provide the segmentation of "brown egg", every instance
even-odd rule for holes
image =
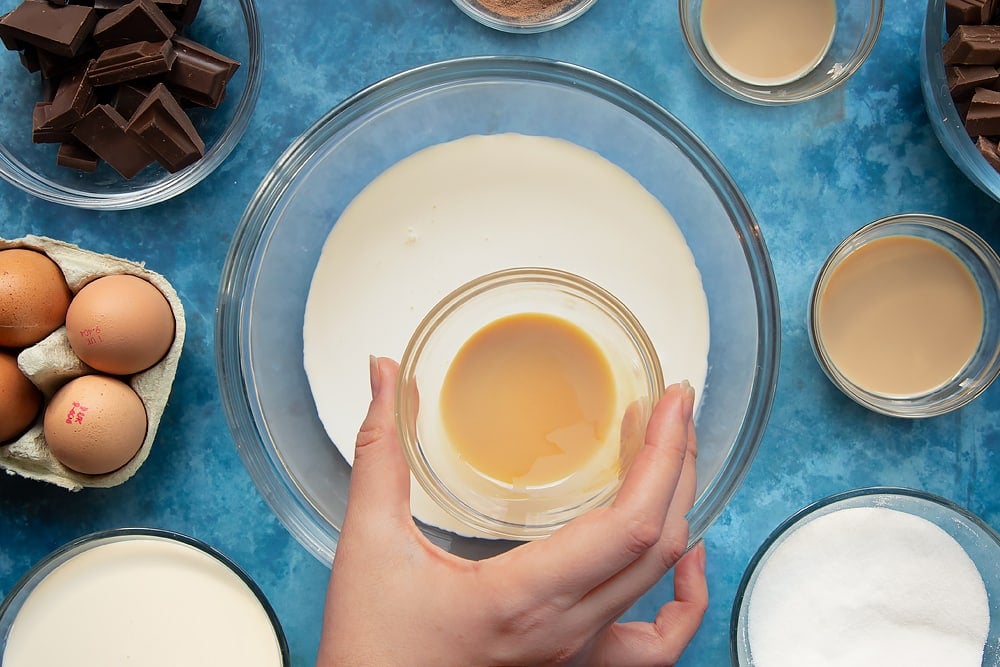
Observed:
[[[133,389],[119,379],[101,375],[85,375],[69,382],[54,395],[46,408],[43,421],[44,435],[50,451],[64,466],[85,474],[104,474],[115,470],[126,464],[140,449],[147,431],[147,417],[143,403]]]
[[[74,353],[85,363],[102,372],[118,375],[127,375],[143,371],[158,362],[167,353],[174,339],[175,321],[171,307],[162,293],[147,280],[127,274],[117,274],[102,277],[84,286],[73,298],[66,317],[67,334]]]
[[[53,332],[64,323],[68,306],[72,295],[61,270],[58,265],[43,253],[23,248],[0,250],[0,347],[22,348],[35,344]]]
[[[0,352],[0,443],[18,437],[33,424],[42,404],[42,395],[37,388],[20,370],[15,357],[9,354]]]

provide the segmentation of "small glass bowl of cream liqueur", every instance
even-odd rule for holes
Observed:
[[[830,254],[814,282],[810,300],[808,329],[815,356],[830,380],[854,401],[876,412],[899,417],[919,418],[940,415],[964,406],[985,390],[1000,373],[1000,260],[989,244],[968,228],[945,218],[922,214],[901,214],[872,222],[849,236]]]
[[[416,480],[441,507],[464,524],[493,537],[522,540],[544,537],[580,514],[611,501],[644,437],[646,424],[664,386],[663,375],[654,347],[638,320],[623,303],[601,287],[577,275],[549,268],[514,268],[491,273],[468,282],[441,300],[417,327],[402,357],[397,388],[397,421],[403,448]]]
[[[881,28],[884,0],[678,0],[682,33],[696,66],[711,83],[737,99],[764,105],[792,104],[816,98],[840,86],[862,66],[873,48]]]

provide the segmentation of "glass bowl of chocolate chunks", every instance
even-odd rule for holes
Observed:
[[[942,146],[959,169],[975,184],[994,199],[1000,202],[1000,2],[993,0],[928,0],[920,51],[921,85],[926,109],[932,127]]]
[[[6,50],[0,50],[0,176],[30,194],[64,205],[101,210],[133,209],[161,202],[192,188],[223,162],[237,144],[249,124],[258,95],[263,64],[257,9],[251,0],[0,0],[0,39]]]

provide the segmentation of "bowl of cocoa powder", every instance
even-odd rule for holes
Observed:
[[[513,33],[532,33],[550,30],[560,27],[579,17],[595,4],[596,0],[453,0],[454,4],[469,16],[484,25],[497,30]]]

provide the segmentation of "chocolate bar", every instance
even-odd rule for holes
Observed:
[[[974,93],[967,113],[965,117],[965,127],[970,137],[974,138],[980,136],[995,136],[1000,135],[1000,92],[983,88],[977,88]]]
[[[134,135],[141,140],[145,148],[165,167],[171,172],[175,172],[195,162],[204,155],[205,145],[189,118],[165,85],[157,84],[133,115],[126,129],[130,135]]]
[[[945,5],[946,29],[948,33],[952,32],[960,25],[972,25],[985,24],[990,22],[995,12],[996,6],[995,0],[946,0]]]
[[[1000,148],[997,143],[985,137],[979,136],[976,141],[976,145],[980,152],[987,161],[995,170],[1000,171]]]
[[[123,118],[130,119],[148,95],[149,91],[134,85],[121,85],[116,88],[111,103]]]
[[[203,45],[190,39],[175,35],[173,41],[176,58],[173,65],[164,80],[173,93],[198,105],[216,109],[224,98],[227,84],[239,67],[238,62],[214,51]]]
[[[88,76],[92,63],[88,63],[86,66],[78,67],[72,74],[61,79],[52,102],[49,108],[46,120],[48,125],[57,128],[66,128],[77,122],[88,112],[95,102],[95,93]]]
[[[100,48],[107,49],[142,41],[147,42],[161,42],[170,38],[176,31],[175,26],[158,7],[149,0],[133,0],[122,7],[103,16],[97,23],[93,33],[94,39]]]
[[[96,24],[97,14],[93,8],[79,5],[53,6],[43,0],[25,0],[17,8],[0,18],[0,37],[9,49],[11,44],[29,44],[58,56],[71,57],[76,56]]]
[[[51,103],[43,102],[37,102],[34,107],[32,117],[32,139],[33,143],[61,143],[72,138],[70,130],[66,128],[56,128],[47,122],[47,118]]]
[[[132,178],[140,171],[154,161],[153,156],[133,137],[126,133],[127,122],[112,106],[105,104],[94,106],[87,115],[73,127],[72,135],[107,163],[126,179]]]
[[[958,66],[946,67],[946,78],[951,96],[956,101],[963,100],[971,96],[976,88],[984,88],[991,87],[1000,80],[1000,70],[993,66],[985,65],[977,66]]]
[[[85,146],[76,141],[69,140],[61,144],[57,152],[57,159],[56,161],[58,165],[84,172],[95,172],[98,166],[99,158],[95,153]]]
[[[89,80],[97,87],[111,85],[168,72],[175,60],[175,54],[171,41],[165,40],[161,42],[135,42],[103,51],[93,63],[90,69]]]
[[[1000,65],[1000,26],[992,25],[961,25],[956,28],[942,48],[942,53],[945,65]]]

